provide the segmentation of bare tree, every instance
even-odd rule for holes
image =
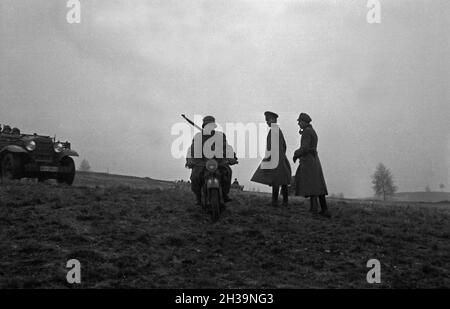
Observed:
[[[86,159],[83,159],[79,166],[79,171],[81,171],[85,172],[90,171],[91,167],[89,163]]]
[[[375,172],[372,176],[372,180],[373,188],[375,195],[384,197],[383,200],[386,200],[386,197],[393,195],[397,191],[397,187],[393,184],[393,177],[389,169],[387,169],[381,162],[377,167]]]

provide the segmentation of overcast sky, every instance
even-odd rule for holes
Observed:
[[[367,24],[366,0],[331,1],[262,1],[224,0],[201,1],[99,0],[82,1],[81,24],[66,23],[66,0],[1,0],[0,8],[0,122],[20,127],[22,131],[53,135],[69,140],[80,154],[89,161],[94,170],[172,180],[189,178],[183,159],[173,159],[171,155],[171,127],[182,120],[180,114],[215,115],[218,122],[264,122],[263,112],[270,109],[280,115],[279,123],[288,143],[289,160],[301,141],[296,120],[300,112],[310,113],[319,138],[319,152],[330,193],[342,192],[349,197],[371,196],[370,176],[380,161],[390,168],[400,191],[424,190],[427,185],[437,191],[440,183],[450,189],[450,35],[450,4],[448,0],[382,1],[381,24]],[[259,187],[249,181],[261,159],[241,159],[233,174],[247,187]]]

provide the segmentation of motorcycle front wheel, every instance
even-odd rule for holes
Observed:
[[[220,214],[220,199],[219,190],[217,189],[210,189],[210,198],[211,214],[211,218],[213,222],[217,222],[219,218]]]

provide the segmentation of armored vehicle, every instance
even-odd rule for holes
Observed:
[[[18,131],[13,132],[0,132],[0,174],[2,181],[25,178],[36,178],[40,181],[44,181],[48,179],[55,179],[60,183],[72,185],[75,175],[75,165],[72,157],[77,157],[78,153],[72,150],[70,142],[61,142],[52,137],[35,134],[22,134]]]

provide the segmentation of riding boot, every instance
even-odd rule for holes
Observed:
[[[272,200],[271,205],[275,207],[279,206],[278,205],[278,201],[279,191],[280,190],[279,186],[272,186]]]
[[[229,192],[227,192],[227,190],[223,188],[222,189],[222,195],[224,203],[231,202],[232,200],[229,196]]]
[[[231,168],[227,167],[228,168],[223,167],[225,168],[221,168],[221,179],[222,193],[223,199],[225,203],[230,202],[233,200],[229,197],[229,195],[231,187],[231,172],[232,174]]]
[[[283,198],[283,202],[282,205],[284,206],[288,206],[288,186],[286,185],[282,185],[281,190]]]
[[[313,214],[317,214],[318,212],[318,203],[317,196],[311,196],[310,199],[310,209],[309,211]]]
[[[201,197],[201,193],[195,193],[196,199],[196,203],[194,204],[201,206],[202,204]]]
[[[319,196],[319,200],[321,208],[321,212],[320,210],[319,214],[330,219],[331,215],[328,210],[327,205],[326,199],[324,195],[320,195],[322,196]]]

